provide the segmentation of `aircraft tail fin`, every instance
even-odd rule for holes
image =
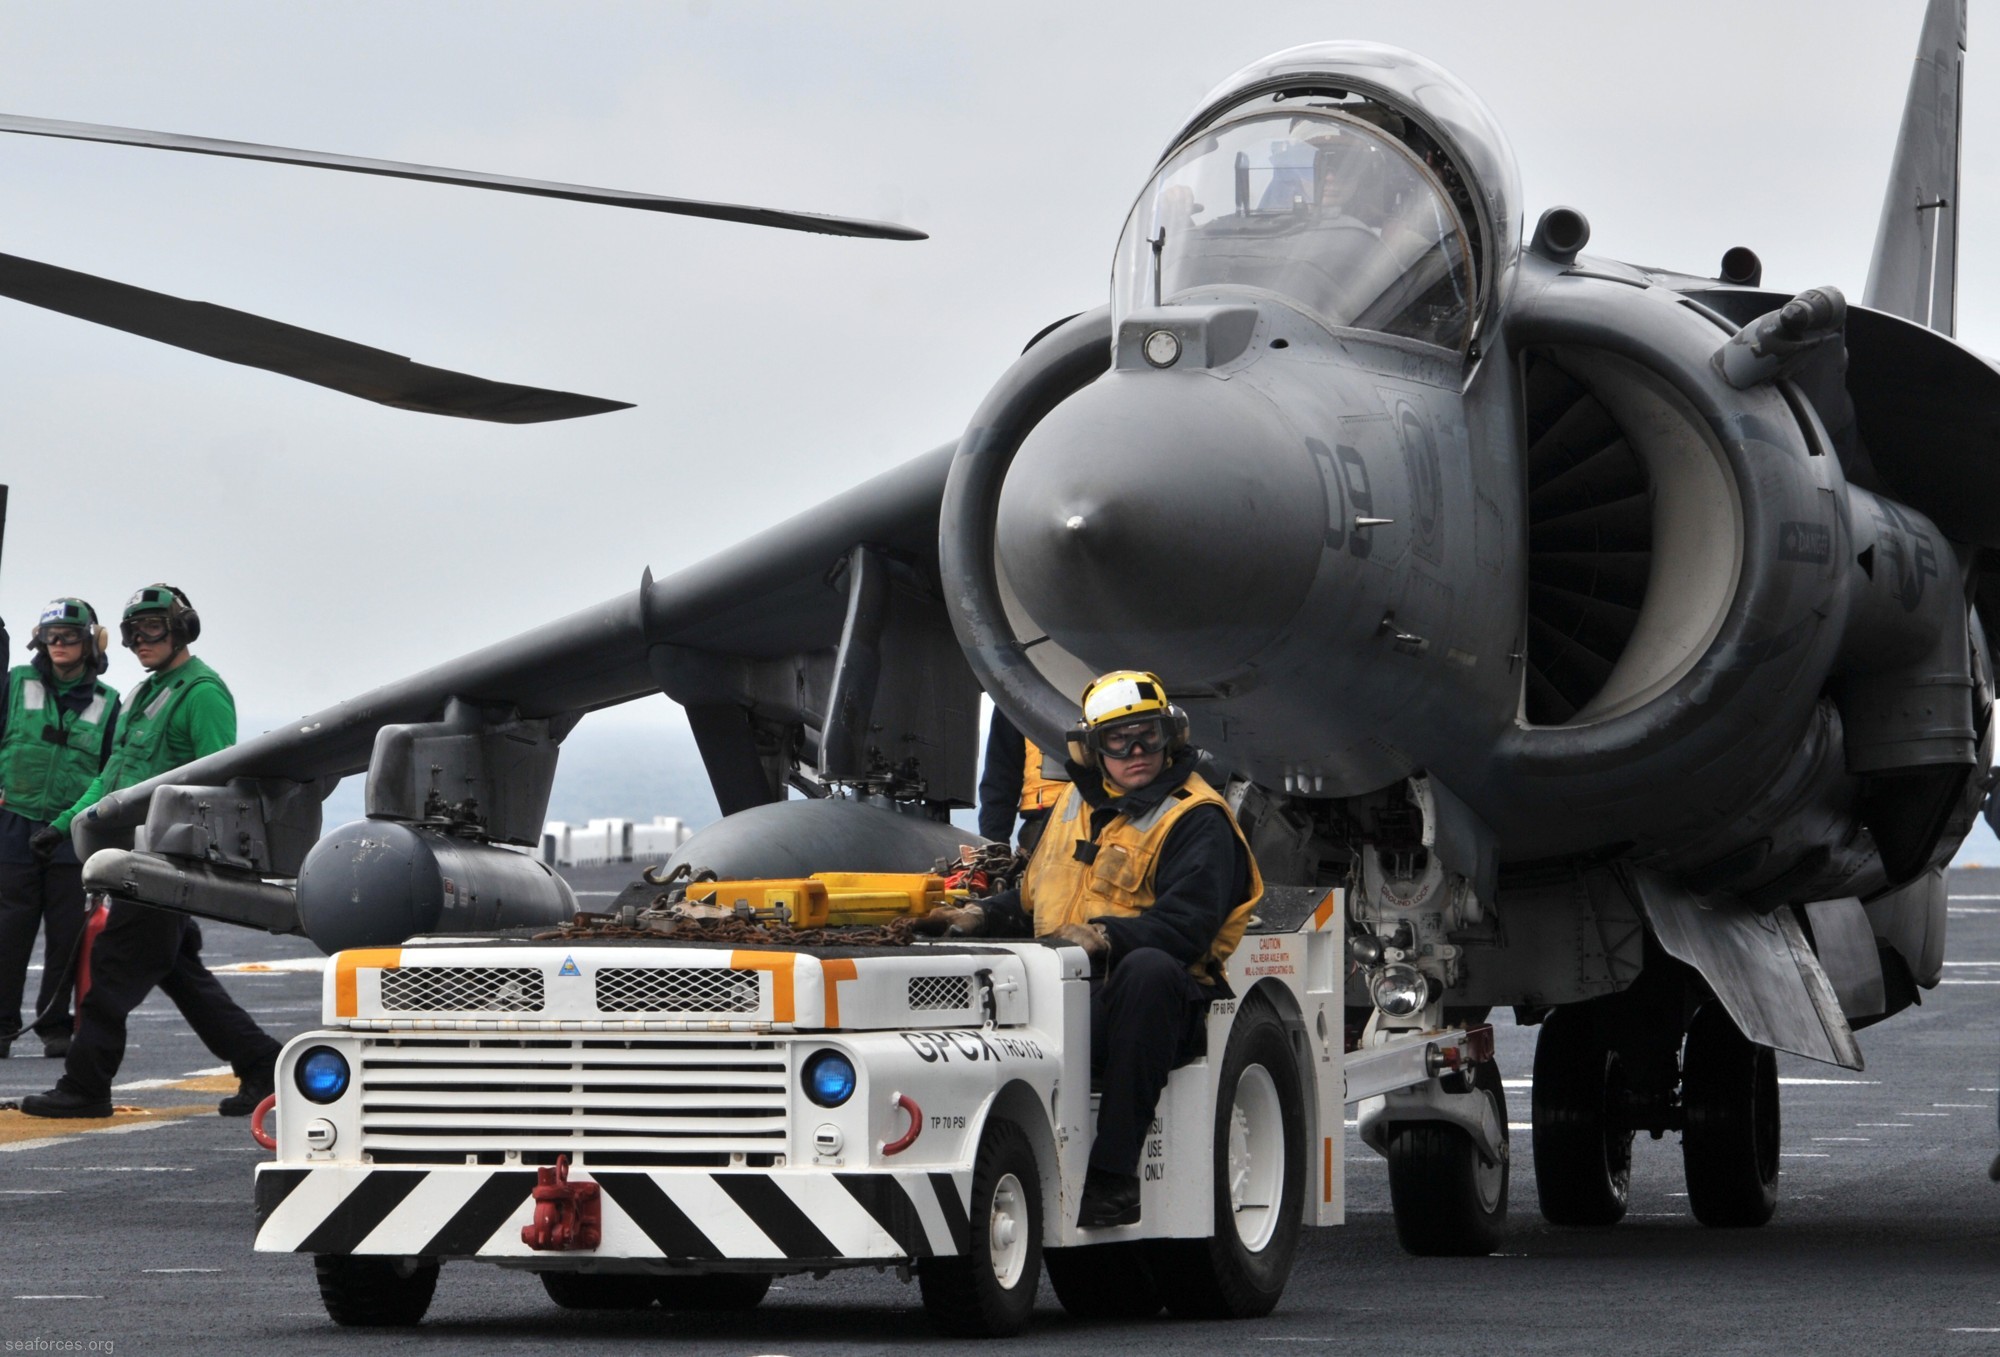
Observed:
[[[1954,334],[1960,174],[1963,68],[1967,20],[1967,0],[1930,0],[1903,114],[1863,300],[1868,307],[1894,314],[1948,335]]]

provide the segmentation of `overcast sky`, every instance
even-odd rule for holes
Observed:
[[[74,591],[113,611],[137,585],[161,577],[186,587],[205,616],[204,652],[230,679],[251,729],[321,706],[632,586],[647,565],[664,575],[955,435],[1026,338],[1050,320],[1103,302],[1117,230],[1164,142],[1206,90],[1255,57],[1305,41],[1363,37],[1415,48],[1459,74],[1493,107],[1519,155],[1529,220],[1555,202],[1579,207],[1593,223],[1592,253],[1706,273],[1736,243],[1762,254],[1768,286],[1861,288],[1923,8],[1921,0],[1632,5],[1419,3],[747,4],[146,3],[0,8],[0,82],[10,111],[909,222],[934,238],[911,244],[841,239],[126,148],[0,136],[0,250],[301,324],[465,372],[629,400],[634,411],[519,428],[406,414],[0,300],[0,399],[12,496],[0,582],[0,615],[21,626],[51,594]],[[1992,7],[1974,3],[1967,89],[1960,337],[2000,353],[2000,77],[1983,57]],[[664,699],[625,720],[674,721]],[[138,674],[121,652],[110,677],[122,686]]]

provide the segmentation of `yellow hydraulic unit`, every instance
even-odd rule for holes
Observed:
[[[758,919],[779,919],[796,928],[854,925],[882,925],[898,917],[921,916],[936,907],[968,899],[966,891],[947,889],[941,876],[920,873],[823,873],[804,878],[693,882],[686,887],[685,902],[749,913]]]

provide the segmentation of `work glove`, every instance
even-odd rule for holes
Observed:
[[[1110,950],[1108,934],[1104,927],[1098,924],[1077,924],[1071,923],[1056,929],[1050,936],[1083,948],[1094,969],[1107,958]]]
[[[68,839],[69,835],[49,827],[44,827],[34,832],[29,841],[30,850],[38,862],[45,863],[49,862]]]
[[[929,936],[979,936],[984,933],[987,922],[984,909],[976,904],[961,906],[940,906],[919,917],[915,925],[916,931]]]

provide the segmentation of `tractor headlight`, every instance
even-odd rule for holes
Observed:
[[[319,1104],[330,1104],[343,1096],[350,1084],[350,1067],[345,1057],[330,1047],[320,1046],[308,1050],[295,1065],[294,1081],[301,1094],[310,1101]]]
[[[1429,982],[1415,967],[1404,963],[1392,963],[1371,972],[1368,982],[1370,995],[1375,1006],[1388,1016],[1399,1018],[1412,1016],[1426,1006],[1430,995]]]
[[[857,1085],[856,1071],[848,1057],[839,1051],[824,1048],[807,1058],[802,1069],[802,1084],[807,1097],[815,1104],[828,1108],[839,1107],[851,1097]]]

